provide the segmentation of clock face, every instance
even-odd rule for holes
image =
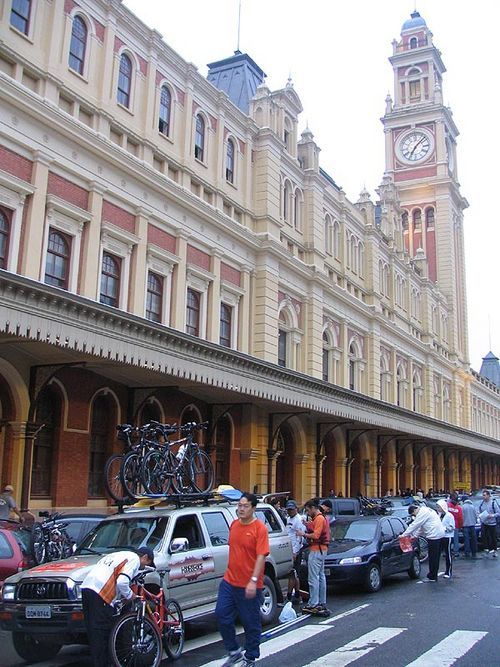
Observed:
[[[431,137],[427,134],[420,131],[411,131],[400,140],[399,149],[402,157],[406,160],[412,162],[416,162],[424,159],[428,155],[431,150]]]

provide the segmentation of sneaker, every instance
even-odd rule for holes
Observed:
[[[492,557],[495,558],[497,557],[497,555],[496,551],[492,551]]]
[[[237,651],[231,652],[229,654],[224,662],[221,667],[230,667],[234,665],[240,665],[244,659],[243,651],[240,647]]]
[[[445,574],[442,576],[446,579],[450,579],[451,577],[451,575],[449,574]]]
[[[304,605],[301,610],[303,612],[301,613],[309,614],[313,614],[317,612],[318,611],[318,607],[316,606]]]
[[[318,605],[317,610],[314,614],[321,617],[329,617],[331,613],[331,611],[324,605]]]
[[[241,664],[241,667],[254,667],[255,665],[255,661],[256,660],[252,659],[245,658]]]

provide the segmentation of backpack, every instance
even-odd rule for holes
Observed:
[[[331,540],[331,534],[330,523],[327,517],[323,515],[324,523],[322,531],[319,538],[318,543],[320,547],[320,551],[322,552],[322,546],[326,546],[327,550]]]

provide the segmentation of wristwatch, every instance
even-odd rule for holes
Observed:
[[[258,579],[258,577],[254,576],[252,576],[251,579],[252,582],[257,583]]]

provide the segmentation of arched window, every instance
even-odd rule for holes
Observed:
[[[410,49],[414,49],[418,47],[418,41],[417,37],[411,37],[410,39],[409,46],[410,44]]]
[[[426,227],[427,229],[434,228],[435,222],[435,215],[434,208],[430,207],[431,208],[427,208],[425,213]]]
[[[285,118],[284,127],[284,132],[283,139],[285,146],[286,150],[290,152],[291,148],[291,144],[292,130],[291,123],[288,117]]]
[[[10,222],[6,214],[0,208],[0,268],[4,269],[7,268],[8,252],[9,247],[10,227]]]
[[[330,217],[327,215],[325,219],[324,226],[324,245],[326,254],[332,255],[332,225]]]
[[[120,261],[116,258],[108,253],[103,253],[101,277],[100,298],[100,302],[107,305],[118,307],[119,303],[120,283]]]
[[[356,371],[356,348],[352,342],[349,348],[349,374],[348,383],[349,389],[353,390],[357,390]]]
[[[143,406],[140,412],[140,416],[139,421],[140,424],[147,424],[153,422],[153,421],[162,423],[163,419],[163,416],[160,408],[156,400],[148,400]]]
[[[163,277],[162,277],[150,271],[148,273],[146,303],[146,318],[159,324],[162,320],[163,290]]]
[[[61,411],[60,395],[49,387],[45,387],[41,392],[37,401],[36,414],[36,424],[45,424],[34,441],[33,452],[31,490],[31,495],[46,497],[51,495],[51,487],[53,463],[53,455],[57,442]]]
[[[335,258],[339,258],[340,248],[340,227],[339,222],[335,220],[333,224],[333,254]]]
[[[329,381],[330,375],[330,369],[329,371],[330,363],[330,341],[326,330],[323,334],[323,352],[322,375],[323,381]]]
[[[362,242],[361,241],[358,245],[358,271],[360,278],[364,278],[364,246]]]
[[[287,222],[289,222],[290,212],[291,188],[290,182],[285,180],[283,191],[283,219]]]
[[[227,143],[226,152],[226,180],[230,183],[234,183],[234,177],[235,155],[235,147],[233,139],[228,139]]]
[[[413,398],[412,405],[413,411],[417,412],[421,412],[421,403],[422,389],[421,376],[419,371],[415,371],[413,374],[413,395],[412,400]]]
[[[278,343],[278,365],[282,367],[286,367],[288,360],[288,333],[283,327],[286,323],[283,313],[280,313],[279,320]]]
[[[12,0],[10,21],[11,25],[24,34],[28,36],[30,26],[31,0]]]
[[[200,293],[188,287],[187,293],[186,316],[186,332],[194,336],[200,336],[200,320],[201,298]]]
[[[402,218],[401,223],[402,221],[402,227],[403,231],[408,230],[409,223],[408,218],[408,213],[409,212],[405,211],[402,214]]]
[[[413,211],[413,228],[416,232],[417,231],[421,230],[421,223],[422,219],[421,214],[421,209],[417,209]]]
[[[195,158],[203,162],[204,161],[205,145],[205,120],[199,113],[196,117],[195,138],[195,153],[194,151]]]
[[[46,259],[45,278],[45,283],[51,285],[65,289],[68,288],[70,254],[71,243],[69,238],[60,232],[50,229],[49,234]]]
[[[294,226],[296,230],[301,230],[302,220],[301,222],[302,208],[302,194],[300,190],[296,189],[294,195]]]
[[[161,89],[160,98],[159,121],[159,132],[166,136],[170,136],[170,127],[171,105],[171,93],[168,87],[165,84]]]
[[[396,376],[397,384],[397,405],[405,408],[406,390],[406,377],[402,366],[398,365]]]
[[[105,495],[103,470],[108,454],[110,437],[114,423],[114,414],[109,397],[100,395],[95,398],[92,408],[89,455],[89,464],[88,493],[90,497],[102,497]]]
[[[117,102],[129,109],[130,103],[132,76],[132,63],[130,58],[126,54],[122,54],[120,61],[117,94]]]
[[[69,55],[69,67],[82,76],[84,72],[85,56],[88,30],[85,22],[81,16],[77,15],[73,18]]]

